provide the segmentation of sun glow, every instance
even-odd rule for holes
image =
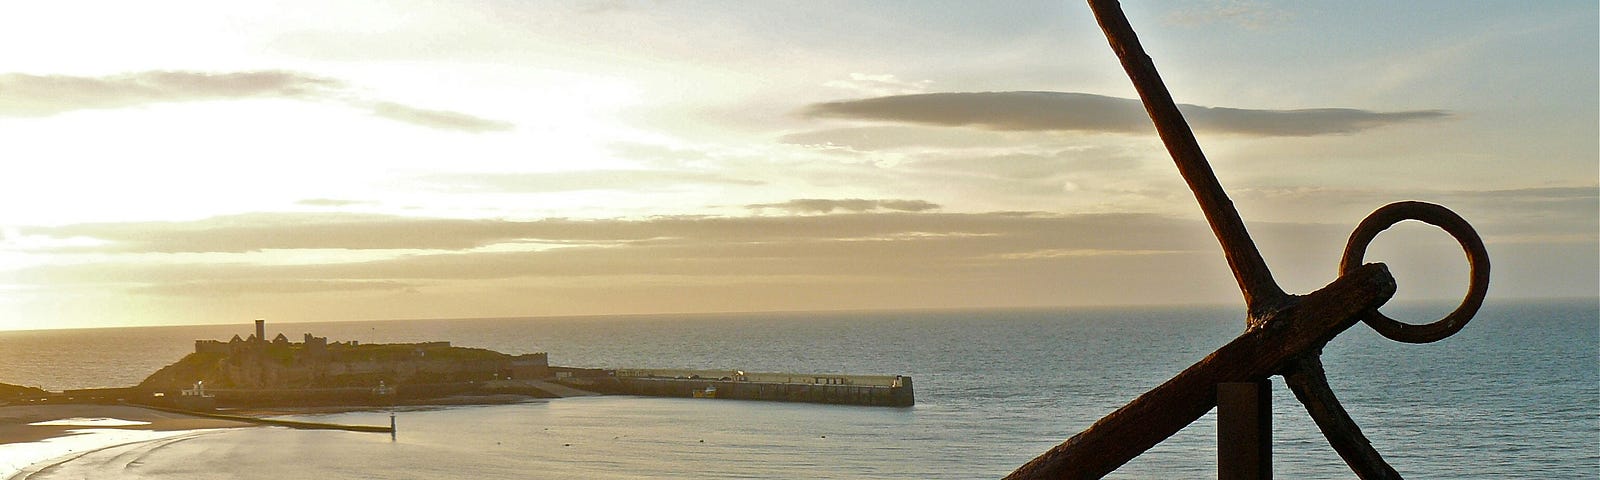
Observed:
[[[651,311],[1142,303],[1213,302],[1218,296],[1192,278],[1200,269],[1228,281],[1204,222],[1088,11],[1053,2],[932,7],[882,4],[595,3],[482,1],[182,2],[155,9],[134,3],[14,2],[0,7],[0,159],[0,306],[10,327],[207,322],[242,316],[317,319]],[[1226,189],[1284,285],[1322,286],[1349,226],[1383,202],[1412,198],[1446,204],[1476,225],[1499,259],[1494,296],[1586,296],[1596,291],[1596,192],[1594,5],[1578,3],[1462,10],[1447,2],[1355,10],[1292,4],[1261,6],[1286,13],[1250,21],[1157,1],[1128,11],[1153,28],[1149,42]],[[1348,75],[1407,58],[1440,65],[1375,79]],[[1375,28],[1373,20],[1421,14],[1450,14],[1406,29]]]

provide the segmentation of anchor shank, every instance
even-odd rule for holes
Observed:
[[[1385,303],[1395,292],[1394,279],[1383,264],[1367,264],[1353,270],[1318,291],[1292,300],[1293,304],[1272,313],[1263,319],[1262,327],[1251,329],[1177,375],[1103,418],[1085,430],[1020,467],[1006,479],[1100,478],[1196,420],[1216,405],[1216,387],[1217,383],[1253,381],[1276,374],[1292,359],[1317,350],[1329,340],[1358,321],[1358,315]]]
[[[1215,175],[1184,118],[1161,79],[1150,58],[1143,50],[1131,26],[1115,0],[1088,0],[1089,4],[1113,49],[1133,83],[1159,135],[1189,187],[1193,192],[1213,232],[1220,242],[1249,310],[1252,324],[1288,297],[1277,284],[1249,234],[1240,216]]]

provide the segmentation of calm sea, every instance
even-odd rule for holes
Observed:
[[[713,400],[610,397],[559,399],[511,405],[400,410],[398,442],[384,435],[266,428],[233,430],[148,443],[86,456],[34,478],[179,479],[366,478],[996,478],[1005,474],[1199,359],[1243,331],[1241,311],[1224,308],[1147,308],[647,316],[268,324],[269,335],[312,333],[335,340],[394,342],[441,340],[510,353],[549,352],[552,364],[600,367],[698,368],[912,375],[918,406],[906,409]],[[1600,478],[1600,308],[1592,301],[1489,304],[1463,332],[1436,344],[1410,345],[1387,341],[1360,324],[1330,343],[1323,357],[1334,389],[1377,448],[1407,478]],[[52,331],[0,332],[0,381],[56,389],[129,385],[191,350],[193,340],[250,333],[248,321],[235,325]],[[1274,469],[1281,478],[1351,478],[1350,474],[1279,379],[1274,392]],[[1210,414],[1113,474],[1120,478],[1202,478],[1215,476],[1215,419]],[[305,417],[347,423],[386,424],[387,412],[360,412]],[[1385,308],[1394,317],[1414,319],[1438,315],[1449,307]]]

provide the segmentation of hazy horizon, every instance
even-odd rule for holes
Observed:
[[[1048,311],[1078,312],[1118,310],[1123,311],[1151,311],[1197,309],[1237,309],[1242,313],[1244,309],[1242,304],[1217,302],[1213,303],[1116,305],[1056,305],[989,307],[954,307],[812,310],[720,311],[550,315],[380,318],[334,318],[288,321],[276,321],[264,318],[236,319],[199,323],[30,328],[0,330],[0,332],[22,332],[48,330],[68,330],[219,326],[236,325],[246,334],[252,328],[254,320],[266,320],[269,331],[273,331],[273,325],[302,325],[306,324],[435,321],[524,320],[534,321],[597,318],[625,318],[672,317],[695,318],[734,316],[760,317],[765,316],[810,315],[929,313]],[[1390,301],[1383,310],[1407,308],[1425,313],[1428,317],[1404,317],[1399,320],[1418,323],[1442,316],[1459,305],[1459,299],[1415,299]],[[1493,306],[1538,304],[1595,303],[1600,307],[1600,296],[1594,297],[1538,297],[1502,299],[1487,304]]]
[[[11,164],[0,190],[0,330],[269,322],[763,312],[1239,304],[1240,296],[1218,247],[1087,8],[1082,2],[966,3],[515,2],[460,0],[321,4],[191,2],[166,7],[36,4],[0,6],[0,127]],[[1443,204],[1465,217],[1484,238],[1494,265],[1488,301],[1594,297],[1600,290],[1600,6],[1592,2],[1345,2],[1197,1],[1123,6],[1279,282],[1290,293],[1308,293],[1333,280],[1344,242],[1361,217],[1390,201],[1419,200]],[[1467,289],[1461,250],[1438,229],[1407,223],[1378,238],[1366,259],[1390,264],[1399,282],[1397,301],[1453,301]]]

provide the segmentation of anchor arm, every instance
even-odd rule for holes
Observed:
[[[1217,383],[1249,381],[1265,378],[1282,370],[1290,360],[1314,351],[1359,320],[1360,315],[1388,301],[1395,291],[1394,279],[1383,264],[1368,264],[1353,269],[1323,288],[1306,296],[1289,299],[1291,305],[1273,312],[1263,319],[1262,327],[1251,329],[1169,380],[1101,419],[1083,431],[1020,467],[1006,479],[1100,478],[1196,420],[1216,405],[1216,387]]]
[[[1320,358],[1320,348],[1291,361],[1282,373],[1286,383],[1311,416],[1330,444],[1357,476],[1365,480],[1400,480],[1400,474],[1384,460],[1341,405],[1328,383]]]

